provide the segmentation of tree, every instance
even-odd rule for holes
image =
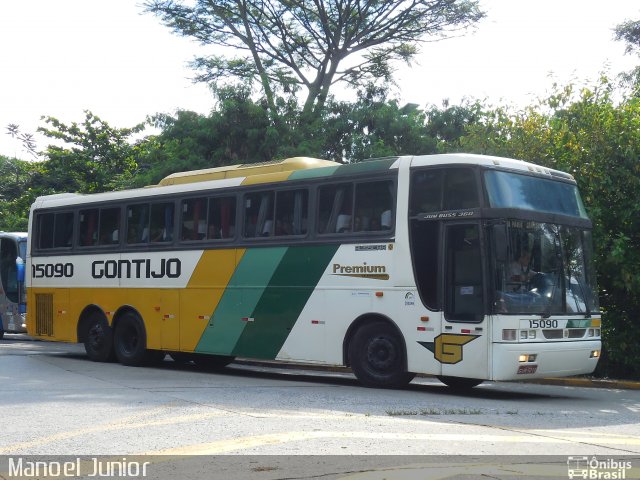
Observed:
[[[445,38],[478,22],[485,14],[478,8],[478,0],[345,0],[340,2],[321,0],[196,0],[189,5],[181,0],[148,0],[145,4],[146,10],[154,14],[177,34],[195,39],[202,44],[222,48],[222,53],[196,59],[193,65],[202,72],[196,79],[217,85],[230,77],[251,84],[258,82],[275,124],[280,125],[277,97],[279,93],[291,94],[302,88],[307,92],[301,117],[304,122],[311,123],[320,117],[333,85],[341,82],[353,87],[379,80],[391,80],[395,61],[410,63],[418,53],[417,44],[424,41]],[[231,50],[239,54],[234,57],[227,56]]]
[[[35,198],[34,192],[31,188],[31,181],[40,164],[3,156],[0,155],[0,231],[26,231],[28,215],[30,206]]]
[[[615,40],[626,42],[626,54],[638,53],[640,56],[640,20],[633,21],[631,20],[627,20],[615,28]],[[632,71],[624,75],[623,78],[636,86],[636,94],[640,94],[640,64]]]
[[[44,165],[44,174],[38,180],[39,187],[46,193],[65,191],[87,193],[94,193],[111,189],[121,176],[129,176],[137,169],[136,148],[131,138],[143,130],[144,125],[140,124],[130,128],[116,129],[89,111],[85,111],[85,120],[80,124],[73,122],[70,126],[53,117],[43,117],[45,122],[51,128],[41,127],[37,130],[58,143],[48,146],[44,154],[47,160]],[[64,145],[60,146],[61,141]]]
[[[175,115],[159,114],[150,119],[151,123],[162,132],[138,144],[139,152],[138,158],[140,173],[133,179],[132,186],[140,186],[154,184],[167,175],[180,171],[199,169],[242,163],[250,163],[270,160],[276,155],[281,144],[280,136],[276,134],[265,108],[251,99],[247,89],[229,87],[220,91],[218,108],[206,116],[190,111],[178,111]]]

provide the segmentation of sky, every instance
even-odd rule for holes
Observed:
[[[18,124],[21,132],[32,133],[43,124],[41,116],[53,116],[66,123],[81,122],[87,109],[116,128],[131,127],[157,112],[170,113],[182,108],[206,114],[214,107],[214,101],[207,86],[192,83],[193,72],[187,64],[195,55],[209,52],[190,40],[174,35],[153,16],[145,13],[137,0],[21,0],[3,2],[0,14],[0,154],[28,158],[21,146],[6,133],[8,124]],[[474,31],[460,37],[424,44],[415,66],[399,68],[396,76],[397,94],[403,102],[424,106],[441,104],[444,99],[456,104],[464,98],[483,99],[492,104],[525,105],[550,91],[553,82],[595,80],[606,67],[611,74],[632,69],[640,60],[624,53],[624,43],[613,41],[613,28],[624,20],[640,18],[640,5],[637,0],[486,0],[479,0],[487,16]],[[46,147],[46,138],[36,137],[38,150]]]

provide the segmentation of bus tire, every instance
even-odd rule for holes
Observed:
[[[235,360],[235,356],[213,355],[199,354],[195,354],[192,358],[193,362],[199,367],[207,369],[215,370],[220,369],[225,367]]]
[[[439,380],[450,388],[461,391],[468,390],[477,386],[484,382],[480,379],[466,378],[462,377],[442,376],[437,376]]]
[[[393,388],[405,386],[415,377],[415,373],[407,372],[404,367],[406,354],[403,341],[400,335],[393,326],[385,322],[378,321],[360,327],[356,332],[349,345],[348,353],[350,366],[359,381],[366,387],[383,388]]]
[[[106,318],[100,312],[93,312],[88,316],[86,330],[84,336],[84,343],[85,351],[89,359],[95,362],[109,362],[115,360],[115,354],[113,346],[113,331],[109,326]]]
[[[148,363],[150,359],[150,354],[146,347],[146,332],[142,321],[139,316],[131,312],[126,312],[119,320],[115,328],[114,341],[114,348],[117,359],[121,364],[129,366],[139,366]]]

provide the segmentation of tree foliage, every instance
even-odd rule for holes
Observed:
[[[39,180],[43,190],[91,193],[112,189],[118,182],[119,177],[130,177],[137,168],[136,148],[132,143],[132,137],[143,130],[143,124],[130,128],[117,129],[113,127],[89,111],[85,111],[85,120],[80,124],[73,122],[70,126],[53,117],[45,117],[44,120],[48,127],[40,127],[38,131],[56,142],[49,145],[43,153],[47,159],[43,171],[43,175]]]
[[[237,79],[260,86],[272,118],[279,119],[277,95],[295,92],[301,88],[307,91],[301,118],[312,121],[319,118],[328,98],[331,87],[339,82],[358,88],[361,84],[391,79],[395,61],[411,62],[418,52],[417,46],[420,41],[439,39],[472,25],[483,17],[476,0],[412,0],[400,2],[391,0],[347,0],[339,2],[320,0],[226,0],[220,1],[198,0],[189,3],[178,0],[150,0],[145,3],[147,11],[156,15],[177,34],[194,39],[202,44],[217,47],[214,55],[197,58],[194,64],[201,73],[197,79],[217,84],[230,78]]]
[[[640,57],[640,20],[627,20],[615,28],[615,40],[626,42],[626,54],[636,54]],[[623,75],[623,78],[630,83],[635,86],[635,91],[636,95],[640,95],[640,64],[635,69]]]

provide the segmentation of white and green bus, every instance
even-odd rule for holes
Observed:
[[[601,347],[601,324],[593,265],[591,226],[572,175],[517,160],[465,154],[384,158],[349,164],[302,158],[172,174],[153,187],[92,195],[63,194],[38,198],[31,208],[27,270],[29,293],[28,327],[31,335],[48,340],[84,343],[89,358],[95,361],[117,360],[126,365],[140,365],[170,355],[176,360],[224,367],[236,357],[350,367],[364,386],[395,387],[409,383],[416,373],[432,374],[453,387],[472,387],[486,380],[516,380],[591,373],[597,365]]]
[[[27,331],[25,322],[26,310],[26,290],[24,284],[25,263],[27,244],[27,234],[22,232],[0,232],[0,339],[4,338],[4,333],[23,333]]]

